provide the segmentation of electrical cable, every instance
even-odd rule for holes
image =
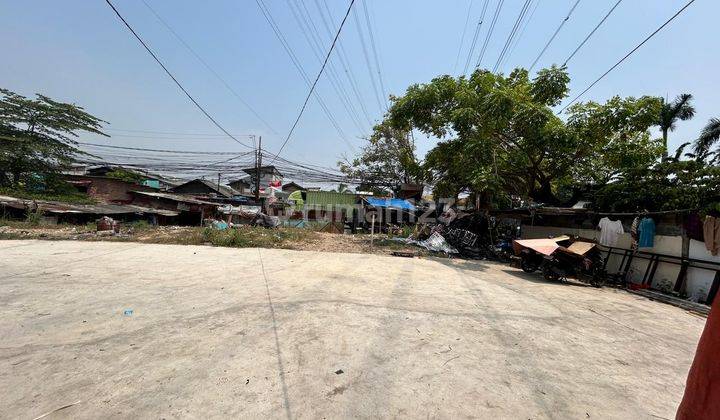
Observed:
[[[309,100],[316,86],[318,81],[322,74],[330,57],[339,37],[343,27],[352,9],[355,0],[350,0],[350,2],[346,13],[341,22],[337,32],[329,49],[322,66],[319,71],[308,93],[297,117],[287,136],[279,150],[271,160],[271,164],[280,154],[290,139],[303,114]]]
[[[370,17],[368,11],[367,4],[367,0],[361,0],[363,8],[366,23],[370,40],[370,43],[374,58],[379,82],[380,86],[380,90],[383,96],[383,103],[385,106],[386,113],[388,110],[387,102],[388,98],[387,91],[386,91],[382,74],[381,66],[379,56],[376,45],[374,36]]]
[[[560,110],[559,113],[561,113],[580,98],[583,95],[593,87],[601,80],[617,67],[635,52],[676,18],[690,6],[696,0],[691,0],[686,4],[664,23],[654,31],[622,58],[599,77]]]
[[[271,12],[264,3],[263,0],[256,0],[256,3],[261,12],[273,31],[296,68],[305,82],[310,86],[310,80],[308,76],[279,27],[272,16]],[[341,139],[351,147],[346,135],[318,92],[313,92],[315,97],[328,119],[336,130]]]
[[[455,73],[457,67],[464,43],[465,35],[466,37],[467,28],[470,18],[470,14],[473,4],[473,0],[469,1],[468,9],[466,14],[466,18],[461,37],[460,43],[456,57],[456,60],[453,67],[453,73]]]
[[[366,43],[364,37],[360,22],[358,16],[358,12],[353,13],[353,17],[358,35],[361,45],[365,61],[370,78],[371,84],[373,88],[373,93],[376,99],[378,105],[381,111],[385,108],[381,99],[382,94],[379,92],[379,88],[375,79],[374,73],[372,67]]]
[[[165,72],[200,111],[217,127],[225,134],[236,142],[246,147],[251,148],[250,146],[240,141],[231,134],[212,117],[189,93],[183,86],[167,68],[163,63],[141,38],[124,18],[111,2],[110,0],[105,0],[106,2],[118,17],[145,49],[162,68]]]
[[[567,21],[569,20],[573,12],[578,5],[581,0],[576,0],[572,7],[568,13],[568,14],[563,20],[553,34],[539,54],[533,62],[531,66],[529,67],[529,71],[532,71],[535,66],[540,59],[544,54],[553,41]]]
[[[279,134],[254,108],[238,94],[236,90],[232,88],[228,82],[222,77],[171,27],[147,2],[146,0],[141,0],[162,25],[166,27],[171,34],[219,81],[223,84],[226,89],[234,96],[261,122],[274,134],[279,135]]]
[[[463,75],[466,75],[471,62],[474,55],[475,48],[477,44],[478,37],[484,20],[489,3],[489,0],[485,0],[482,7],[480,16],[478,20],[473,37],[466,61],[463,71]]]
[[[110,145],[100,144],[95,143],[83,142],[77,141],[78,144],[98,147],[105,148],[120,149],[125,150],[146,151],[162,153],[185,154],[210,155],[214,155],[237,154],[241,152],[216,152],[194,151],[169,150],[165,149],[154,149],[144,148],[130,147]],[[252,153],[251,151],[246,153]]]
[[[289,7],[296,22],[300,28],[302,33],[312,50],[319,63],[322,63],[322,51],[323,49],[321,40],[316,26],[306,7],[297,7],[292,0],[286,0]],[[351,119],[360,133],[366,132],[362,126],[358,113],[349,97],[349,96],[338,76],[332,61],[328,62],[328,78],[331,85]]]
[[[570,55],[563,63],[563,67],[567,65],[567,64],[573,57],[584,45],[592,36],[598,29],[608,18],[619,5],[623,0],[618,0],[615,4],[609,11],[602,19],[585,38]]]
[[[523,19],[529,8],[531,0],[525,0],[520,12],[511,30],[495,65],[493,68],[493,73],[495,73],[498,69],[513,40],[519,29]]]
[[[365,102],[358,87],[355,74],[349,64],[350,60],[348,59],[342,42],[338,39],[338,57],[355,96],[363,114],[369,126],[373,126],[373,124],[366,107]],[[318,0],[314,0],[316,7],[319,12],[329,40],[332,40],[334,32],[329,23],[332,19],[332,14],[326,0],[322,0],[325,12],[329,15],[326,20],[325,14]]]
[[[505,0],[500,0],[494,14],[493,19],[490,26],[482,48],[476,65],[476,68],[480,67],[482,60],[484,56],[490,40],[498,19],[501,10]]]
[[[504,66],[511,57],[525,32],[530,22],[534,17],[540,3],[540,0],[535,0],[535,3],[533,7],[532,11],[529,16],[522,25],[522,27],[504,58],[500,65],[500,68],[504,67]]]

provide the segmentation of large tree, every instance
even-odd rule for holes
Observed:
[[[678,120],[684,121],[692,118],[695,114],[695,110],[691,103],[692,99],[692,94],[680,94],[672,102],[668,102],[663,99],[662,106],[658,115],[657,124],[662,132],[663,144],[664,149],[663,153],[663,157],[668,157],[668,132],[674,131]]]
[[[627,161],[643,162],[657,158],[659,149],[646,130],[655,123],[660,103],[658,98],[614,98],[604,104],[588,103],[570,107],[567,124],[551,109],[567,95],[569,78],[565,69],[554,67],[541,70],[532,80],[525,69],[516,69],[507,76],[477,69],[469,78],[441,76],[428,83],[409,86],[404,96],[395,98],[385,123],[401,131],[415,129],[439,139],[438,145],[427,154],[425,165],[435,183],[437,196],[453,196],[462,191],[524,196],[545,203],[558,202],[558,192],[562,187],[572,185],[580,175],[587,182],[604,182],[612,178]]]
[[[85,112],[82,107],[72,104],[55,101],[46,96],[38,94],[36,99],[30,99],[5,89],[0,89],[0,185],[18,188],[22,187],[30,175],[48,176],[56,173],[67,167],[78,154],[84,154],[76,146],[77,132],[84,131],[105,135],[101,130],[104,121]]]
[[[389,123],[385,122],[375,126],[372,133],[367,140],[367,144],[363,147],[359,156],[339,162],[340,170],[350,178],[357,180],[364,186],[372,186],[392,189],[403,183],[421,183],[424,179],[424,174],[415,153],[415,146],[410,131],[392,127]]]

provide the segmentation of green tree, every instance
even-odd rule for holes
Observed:
[[[36,99],[30,99],[5,89],[0,89],[0,186],[19,188],[24,186],[32,176],[46,176],[58,173],[74,161],[76,156],[84,153],[77,148],[77,142],[73,139],[78,136],[77,131],[85,131],[107,136],[101,130],[103,121],[87,113],[80,106],[55,101],[48,97],[38,94]]]
[[[657,124],[660,128],[662,132],[663,144],[664,149],[663,153],[663,157],[668,157],[668,132],[674,131],[676,127],[676,122],[679,120],[683,121],[691,119],[695,114],[695,108],[691,105],[692,94],[680,94],[671,103],[663,100],[662,107],[658,115]]]
[[[715,207],[720,200],[720,167],[709,165],[702,161],[670,158],[652,165],[628,170],[617,179],[599,188],[594,195],[595,204],[600,210],[609,211],[635,211],[640,207],[651,211],[685,209],[706,209]]]
[[[516,195],[547,203],[558,203],[558,191],[574,184],[578,175],[583,175],[586,182],[605,182],[615,176],[628,161],[644,161],[657,157],[658,147],[650,140],[647,129],[654,124],[660,102],[658,98],[614,98],[604,104],[590,103],[570,107],[567,124],[555,114],[552,108],[567,95],[569,79],[566,69],[554,66],[540,71],[534,79],[530,79],[526,70],[518,68],[508,75],[494,74],[486,70],[476,70],[469,78],[444,76],[433,79],[430,83],[410,86],[402,97],[395,98],[386,120],[393,128],[403,131],[415,129],[440,140],[428,154],[424,165],[435,184],[435,196],[453,196],[463,191],[491,195],[498,199],[503,195]]]
[[[720,141],[720,119],[716,118],[712,118],[704,127],[700,135],[694,144],[694,153],[697,159],[702,159],[714,156],[711,162],[716,163],[720,158],[720,148],[712,152],[709,149]]]
[[[387,123],[381,123],[374,127],[373,132],[367,140],[367,145],[363,147],[360,154],[351,161],[347,159],[338,163],[340,170],[350,178],[359,180],[361,184],[368,186],[376,186],[393,188],[402,183],[422,183],[424,176],[420,164],[415,154],[415,146],[409,131],[394,128]]]
[[[350,191],[347,184],[341,183],[339,183],[338,188],[337,186],[336,192],[341,193],[349,193]]]

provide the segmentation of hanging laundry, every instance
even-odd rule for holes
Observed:
[[[686,218],[683,225],[687,236],[691,239],[700,241],[704,241],[703,223],[698,213],[690,213]]]
[[[639,216],[636,216],[633,220],[630,231],[631,236],[632,240],[631,248],[635,251],[638,247],[638,241],[639,237],[638,232],[638,228],[640,220]]]
[[[639,238],[638,247],[643,248],[650,248],[654,246],[655,227],[655,223],[653,219],[649,217],[644,217],[640,222],[638,226]]]
[[[716,256],[720,250],[720,219],[712,216],[707,215],[705,219],[703,226],[704,239],[707,251],[710,251],[713,256]]]
[[[599,222],[598,226],[600,230],[600,234],[599,243],[605,246],[612,247],[616,245],[619,235],[623,234],[624,232],[621,221],[619,220],[613,221],[606,217],[603,217]]]

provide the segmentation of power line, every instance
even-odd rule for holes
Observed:
[[[151,49],[147,45],[135,31],[110,1],[111,0],[105,0],[118,17],[145,49],[162,68],[165,72],[192,102],[213,124],[229,137],[238,143],[246,147],[251,148],[250,146],[240,141],[231,134],[214,119],[187,91],[183,86],[167,68]]]
[[[148,130],[122,129],[108,128],[104,131],[111,131],[134,133],[158,134],[165,135],[177,135],[190,136],[213,137],[225,137],[225,134],[209,133],[201,133],[179,132],[158,131]],[[233,134],[238,137],[245,136],[251,136],[251,134]]]
[[[558,113],[562,112],[575,102],[583,95],[593,87],[613,70],[617,67],[649,40],[652,38],[689,7],[696,0],[691,0],[664,23],[654,31],[610,68],[592,83],[584,90],[561,109]]]
[[[351,0],[346,13],[341,22],[337,32],[330,47],[320,70],[312,85],[296,119],[287,136],[280,148],[273,158],[270,163],[272,163],[280,154],[291,137],[303,114],[309,100],[324,70],[334,48],[336,44],[346,20],[352,9],[355,0]]]
[[[568,14],[563,20],[553,34],[532,64],[529,69],[529,71],[533,71],[532,70],[551,44],[562,28],[565,24],[570,18],[573,12],[578,5],[581,0],[576,0],[572,7],[568,13]]]
[[[453,67],[453,73],[456,71],[462,49],[463,46],[468,24],[470,19],[470,14],[474,0],[470,0],[469,3],[466,18],[461,37],[460,43],[457,54],[455,63]]]
[[[338,40],[338,57],[344,70],[346,76],[356,97],[362,112],[370,127],[373,124],[368,112],[363,98],[358,87],[355,75],[351,68],[353,67],[348,64],[350,62],[348,58],[341,40]],[[330,23],[326,20],[324,12],[318,0],[314,0],[316,6],[319,12],[330,41],[333,38],[334,30],[330,28]],[[325,12],[327,12],[329,21],[332,21],[332,14],[326,0],[322,0]]]
[[[501,10],[505,0],[500,0],[494,14],[493,19],[490,26],[486,37],[479,57],[475,68],[480,67],[480,66],[488,45],[495,27]]]
[[[261,122],[273,133],[279,135],[279,134],[250,104],[241,97],[235,89],[231,87],[229,83],[223,78],[172,28],[145,0],[142,0],[143,3],[157,19],[204,67],[213,74],[216,79],[221,82],[228,91],[234,96]]]
[[[263,0],[255,0],[261,12],[268,23],[296,68],[305,82],[310,86],[310,80],[308,76],[297,57],[294,53],[290,45],[272,16],[271,12],[264,3]],[[314,92],[315,97],[321,107],[340,137],[346,144],[350,145],[344,132],[339,125],[334,116],[325,103],[321,96],[316,92]]]
[[[511,30],[495,65],[492,72],[496,72],[499,67],[513,40],[518,31],[523,20],[529,8],[531,0],[526,0],[522,7],[518,16]]]
[[[381,111],[384,109],[383,102],[381,99],[381,95],[378,90],[379,89],[375,80],[374,74],[368,52],[358,15],[357,11],[356,13],[353,13],[353,17],[363,52],[363,54],[373,89],[373,92],[376,99],[379,107]]]
[[[181,154],[204,155],[224,155],[231,154],[236,155],[241,152],[233,151],[235,152],[217,152],[195,151],[174,150],[166,149],[159,149],[143,148],[120,146],[101,144],[86,142],[79,142],[78,140],[78,144],[91,146],[104,148],[119,149],[124,150],[145,151],[163,153]],[[251,154],[252,152],[246,152]]]
[[[388,110],[387,103],[388,98],[383,79],[382,74],[381,66],[379,56],[376,45],[371,22],[367,6],[367,0],[361,0],[365,17],[366,25],[367,25],[371,48],[373,52],[378,78],[380,85],[381,92],[383,96],[383,102],[386,111]]]
[[[522,27],[504,58],[500,65],[501,69],[511,57],[525,32],[530,22],[534,17],[540,3],[540,0],[536,0],[534,5],[532,11],[529,16],[522,25]]]
[[[482,26],[489,3],[489,0],[485,0],[482,7],[480,16],[478,20],[468,54],[465,65],[463,70],[463,74],[466,74],[472,60],[477,42],[478,37]]]
[[[292,0],[286,0],[296,22],[300,28],[303,35],[313,52],[319,63],[322,63],[323,49],[321,40],[316,26],[303,1],[302,8],[295,5]],[[330,61],[328,68],[328,77],[331,85],[351,119],[361,134],[365,131],[361,124],[359,116],[355,108],[337,74],[332,61]]]
[[[573,57],[584,45],[590,38],[598,29],[608,18],[619,5],[623,0],[618,0],[615,4],[603,18],[585,38],[570,55],[564,62],[562,66],[566,66],[567,64]]]

